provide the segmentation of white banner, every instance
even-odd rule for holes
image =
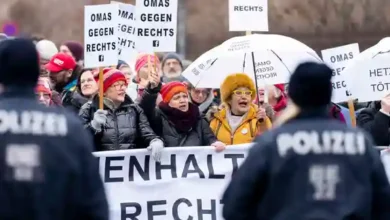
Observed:
[[[178,0],[150,1],[152,0],[136,0],[137,28],[137,33],[139,40],[137,40],[137,50],[141,52],[176,52],[177,25],[177,20]]]
[[[347,64],[349,62],[355,58],[360,53],[358,43],[341,46],[334,48],[323,50],[321,51],[323,60],[333,71],[332,84],[333,90],[333,94],[332,101],[336,103],[343,102],[347,101],[352,98],[349,90],[351,86],[347,84],[351,82],[342,72]]]
[[[189,147],[167,148],[163,152],[161,163],[157,163],[150,157],[150,153],[145,150],[130,150],[99,152],[94,154],[99,158],[100,171],[105,187],[109,202],[111,220],[136,219],[222,219],[222,212],[221,197],[232,175],[232,171],[237,169],[245,158],[250,145],[229,146],[224,152],[216,153],[214,147]]]
[[[105,4],[103,5],[91,5],[85,6],[84,13],[84,65],[86,68],[103,67],[114,65],[116,66],[118,62],[118,53],[117,49],[118,35],[118,24],[117,20],[118,8],[118,4]]]
[[[268,0],[229,0],[229,31],[269,31],[268,16]]]
[[[129,63],[133,62],[136,58],[138,54],[138,50],[137,52],[136,47],[137,32],[135,20],[135,6],[129,4],[125,4],[121,3],[119,5],[118,20],[119,24],[118,39],[118,51],[119,59]]]

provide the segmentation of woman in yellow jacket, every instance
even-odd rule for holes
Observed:
[[[262,116],[260,120],[259,119],[257,106],[252,103],[256,96],[256,89],[253,80],[247,75],[243,73],[235,73],[237,74],[232,74],[226,77],[220,88],[221,95],[221,99],[224,104],[224,106],[219,112],[215,113],[213,118],[210,123],[210,126],[218,140],[228,145],[251,143],[255,136],[267,130],[270,125],[270,121],[265,112],[265,109],[260,109],[260,113]]]

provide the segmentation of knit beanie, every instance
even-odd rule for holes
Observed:
[[[36,48],[39,54],[41,59],[48,60],[50,60],[54,55],[58,53],[58,50],[56,46],[52,41],[46,40],[41,40],[36,44]]]
[[[68,41],[63,44],[64,45],[68,47],[68,48],[72,53],[75,58],[76,62],[77,62],[84,59],[84,50],[83,45],[78,42],[74,41]]]
[[[228,102],[230,98],[233,93],[233,91],[240,87],[243,87],[248,88],[251,92],[252,90],[252,96],[251,94],[252,101],[255,99],[256,95],[256,88],[254,82],[254,80],[250,78],[247,74],[243,73],[233,73],[235,74],[228,75],[223,82],[220,87],[221,98],[222,102]]]
[[[49,94],[51,98],[52,94],[52,92],[49,85],[47,81],[40,79],[37,84],[35,91],[37,92],[41,92],[47,94]]]
[[[178,93],[182,92],[184,93],[188,93],[187,87],[188,86],[183,83],[175,81],[163,85],[160,91],[160,93],[162,97],[164,103],[169,103],[173,96]]]
[[[139,54],[136,60],[135,67],[136,74],[135,81],[138,83],[140,81],[139,76],[139,72],[141,68],[145,66],[148,62],[149,56],[150,58],[150,62],[152,63],[156,63],[157,68],[160,64],[160,61],[156,55],[152,54]]]
[[[127,85],[127,81],[125,75],[120,71],[116,69],[106,68],[103,71],[103,92],[106,92],[108,88],[114,84],[114,83],[120,81],[124,81]]]
[[[184,69],[183,66],[182,60],[179,54],[175,53],[170,53],[166,54],[163,58],[162,63],[162,68],[164,67],[165,63],[168,59],[174,59],[178,61],[182,69]]]
[[[332,86],[331,81],[332,75],[332,71],[327,65],[311,62],[306,62],[299,65],[291,76],[289,84],[288,91],[289,96],[296,105],[302,108],[319,107],[329,105],[331,101],[332,91]]]

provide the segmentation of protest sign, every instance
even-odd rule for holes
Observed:
[[[332,83],[333,90],[333,94],[332,101],[336,103],[348,101],[351,97],[351,93],[348,88],[348,84],[349,80],[346,75],[342,73],[347,63],[354,59],[360,52],[359,49],[359,45],[356,43],[352,44],[324,50],[321,51],[323,60],[328,66],[332,68],[333,72]]]
[[[222,208],[221,197],[234,172],[244,160],[250,145],[230,146],[224,151],[216,154],[214,147],[194,147],[166,148],[163,153],[161,163],[157,163],[150,157],[150,153],[145,150],[134,150],[99,152],[94,154],[99,158],[100,172],[105,185],[110,208],[110,219],[116,220],[125,219],[223,219],[221,214]]]
[[[229,31],[269,31],[268,18],[268,0],[229,0]]]
[[[117,23],[118,5],[116,4],[106,4],[104,5],[93,5],[85,6],[84,17],[84,65],[86,68],[101,67],[115,65],[117,65],[118,59],[117,44],[118,40],[117,33],[118,21]]]
[[[284,83],[288,83],[290,75],[289,70],[285,67],[280,59],[273,53],[269,51],[263,51],[261,52],[252,53],[253,57],[249,56],[248,55],[249,59],[254,59],[249,61],[249,63],[252,63],[255,72],[256,82],[258,86],[265,85],[270,85]],[[250,64],[248,68],[252,68]],[[244,72],[248,72],[247,68],[244,68],[247,70]]]
[[[137,14],[136,22],[137,20],[137,34],[139,39],[141,39],[137,41],[137,49],[141,52],[172,52],[176,51],[177,27],[177,20],[178,0],[136,0]]]
[[[137,39],[136,25],[135,20],[135,7],[130,4],[119,4],[118,17],[119,26],[118,29],[118,51],[119,59],[128,62],[128,63],[135,60],[138,53],[136,49],[136,45],[135,43]]]
[[[384,97],[390,93],[390,65],[388,61],[390,57],[389,55],[381,55],[383,56],[378,56],[372,59],[361,61],[359,67],[360,68],[352,71],[357,73],[356,77],[351,77],[351,85],[353,98],[358,98],[359,102],[366,102],[371,101],[380,100]]]

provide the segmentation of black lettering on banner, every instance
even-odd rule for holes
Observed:
[[[225,177],[225,175],[223,174],[215,174],[215,172],[213,166],[213,161],[212,156],[214,156],[210,154],[208,155],[207,156],[207,163],[209,174],[209,179],[224,179]]]
[[[340,68],[337,68],[332,70],[332,75],[333,77],[337,75],[341,75],[341,72],[346,68],[344,67]]]
[[[238,42],[234,42],[229,46],[228,51],[236,51],[240,50],[249,49],[250,47],[250,41],[246,40],[244,41]]]
[[[353,59],[353,53],[351,52],[347,53],[341,54],[335,56],[331,56],[330,59],[332,63],[341,62]]]
[[[170,164],[166,164],[158,163],[156,161],[156,179],[158,180],[162,179],[161,172],[163,170],[170,170],[172,178],[177,178],[176,158],[176,157],[175,153],[170,156]]]
[[[118,37],[119,45],[126,47],[132,48],[135,49],[135,42],[131,40],[126,39]]]
[[[140,204],[135,202],[131,202],[133,203],[122,203],[120,204],[121,210],[121,220],[142,220],[137,217],[141,214],[142,208]],[[127,209],[133,208],[136,210],[132,213],[127,213]]]
[[[384,90],[388,91],[389,89],[390,83],[386,83],[388,82],[384,83],[380,82],[377,84],[371,84],[371,86],[373,90],[373,92],[380,91],[378,92],[386,91]]]
[[[369,70],[370,73],[370,77],[376,76],[377,77],[387,76],[390,75],[390,67],[386,67],[384,68],[379,68],[371,70]]]
[[[177,200],[176,200],[173,205],[172,212],[173,220],[182,220],[179,216],[178,212],[179,206],[179,205],[183,203],[187,205],[188,207],[192,207],[192,203],[187,199],[185,198],[181,198]],[[185,220],[193,220],[193,216],[189,215],[189,217]]]
[[[144,160],[143,169],[142,167],[137,159],[137,157],[135,156],[130,156],[129,165],[129,181],[134,181],[134,168],[135,168],[144,181],[149,181],[150,179],[149,165],[150,159],[150,155],[146,155]]]
[[[157,37],[170,36],[170,37],[174,36],[174,29],[170,28],[143,28],[139,27],[137,30],[138,34],[138,36],[149,37]]]
[[[148,220],[152,220],[155,219],[156,216],[165,216],[166,214],[166,210],[155,211],[153,208],[154,206],[165,205],[167,204],[167,201],[165,200],[160,200],[156,201],[148,201],[147,204],[147,210]]]
[[[103,43],[99,43],[91,44],[87,44],[86,47],[87,52],[102,52],[107,51],[116,50],[116,42],[107,42]]]
[[[332,82],[332,87],[334,90],[339,89],[346,88],[346,84],[345,81],[339,81],[335,82]]]
[[[216,206],[216,200],[214,199],[211,200],[211,208],[207,210],[208,209],[203,209],[202,202],[202,200],[201,199],[197,199],[197,210],[198,220],[202,220],[204,219],[203,215],[211,215],[211,220],[215,220],[217,219]],[[210,218],[206,218],[206,219],[210,219]]]
[[[197,173],[199,176],[199,178],[203,179],[205,178],[205,174],[203,172],[200,168],[197,162],[196,158],[194,154],[189,154],[189,155],[186,160],[185,163],[182,175],[182,178],[187,178],[189,173]],[[190,170],[191,165],[195,168],[192,170]]]
[[[119,8],[119,13],[118,15],[122,18],[128,19],[130,20],[134,20],[134,14],[126,10],[120,10]]]
[[[136,28],[132,27],[134,26],[130,26],[125,24],[118,24],[118,29],[123,33],[127,33],[132,34],[134,35],[136,31]]]
[[[261,62],[256,62],[255,65],[255,70],[256,78],[259,80],[265,79],[272,78],[277,76],[277,72],[271,72],[276,70],[274,68],[272,65],[271,61],[269,60]]]
[[[104,181],[105,183],[118,182],[122,182],[125,180],[121,177],[110,177],[110,171],[119,171],[123,170],[123,167],[121,166],[112,166],[111,163],[113,161],[124,161],[125,156],[114,156],[112,157],[106,157],[105,162],[104,177]]]
[[[232,161],[232,165],[233,169],[232,174],[233,176],[234,174],[238,169],[239,165],[238,164],[238,159],[243,159],[245,158],[244,154],[226,154],[225,153],[224,158],[229,159],[233,160]]]
[[[144,0],[143,3],[144,1],[144,6],[147,7],[169,7],[170,5],[170,4],[169,0]]]
[[[172,22],[172,14],[148,14],[144,13],[140,15],[140,20],[143,22]]]
[[[90,20],[93,22],[107,21],[111,21],[112,18],[111,13],[111,12],[107,12],[109,13],[103,13],[91,14]]]
[[[254,11],[263,12],[263,10],[264,10],[262,6],[234,6],[234,11],[245,12],[250,12]]]
[[[97,37],[106,36],[110,36],[114,35],[114,27],[108,27],[104,28],[93,28],[88,30],[88,36],[91,37]]]
[[[345,93],[346,91],[346,96],[350,96],[353,95],[349,92],[351,91],[346,90]]]

